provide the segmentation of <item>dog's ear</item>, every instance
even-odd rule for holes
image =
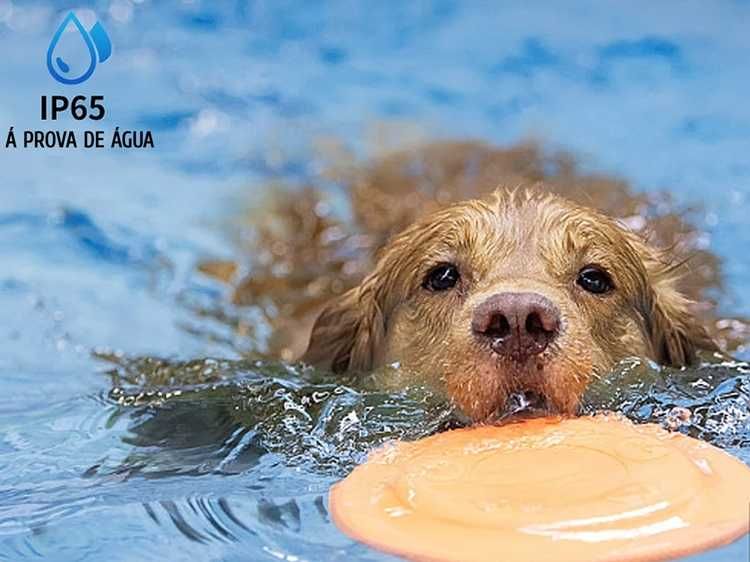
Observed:
[[[321,312],[314,324],[307,349],[301,360],[307,363],[337,372],[368,370],[373,367],[377,350],[381,347],[385,333],[385,319],[376,297],[375,280],[371,278],[328,303]]]
[[[717,351],[718,347],[708,334],[704,327],[691,311],[692,302],[678,291],[677,286],[679,275],[673,265],[669,264],[659,252],[644,245],[641,254],[649,279],[649,293],[644,303],[643,316],[655,359],[661,364],[675,366],[683,366],[691,364],[695,359],[697,350]]]

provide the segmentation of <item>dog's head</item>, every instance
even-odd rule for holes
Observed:
[[[608,217],[555,196],[531,191],[497,191],[486,199],[464,202],[435,212],[406,229],[385,247],[373,271],[356,287],[328,304],[316,321],[304,360],[336,371],[367,370],[397,361],[405,372],[420,375],[445,392],[473,420],[486,420],[505,408],[509,396],[519,394],[538,401],[549,411],[573,413],[588,382],[627,356],[647,357],[666,365],[688,365],[698,348],[713,349],[714,344],[689,312],[689,302],[675,290],[674,269],[664,255]]]

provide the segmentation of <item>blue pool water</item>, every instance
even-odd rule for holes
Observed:
[[[302,180],[319,170],[313,147],[322,138],[340,138],[360,154],[369,152],[389,130],[396,144],[427,138],[475,137],[502,144],[534,137],[581,154],[587,167],[624,176],[642,191],[668,188],[680,204],[703,203],[698,222],[708,247],[722,258],[726,289],[719,304],[728,315],[750,315],[750,228],[749,103],[750,4],[743,2],[631,2],[614,7],[600,2],[577,2],[555,9],[540,1],[507,5],[448,1],[308,4],[279,1],[0,1],[0,415],[0,559],[109,560],[380,560],[386,557],[350,542],[328,520],[324,500],[328,486],[362,457],[368,446],[391,436],[413,436],[408,416],[419,414],[422,433],[439,426],[415,399],[325,383],[313,384],[291,367],[238,362],[247,345],[219,321],[199,314],[184,302],[222,302],[222,288],[195,273],[195,264],[204,257],[233,257],[231,216],[257,196],[259,184],[270,178]],[[53,124],[40,122],[40,95],[104,95],[108,114],[97,129],[151,129],[156,145],[153,150],[4,149],[7,129],[83,128],[68,117]],[[72,8],[88,28],[99,18],[113,42],[113,54],[84,85],[72,87],[56,83],[46,70],[46,50],[57,26]],[[197,363],[173,367],[179,371],[194,369],[227,384],[198,399],[109,396],[113,377],[154,367],[125,360],[117,370],[101,354],[164,357]],[[747,369],[737,365],[723,388],[684,400],[720,409],[720,424],[703,435],[750,463]],[[706,562],[748,559],[748,542],[740,542],[695,558]],[[264,426],[278,411],[299,411],[307,394],[319,397],[320,408]]]

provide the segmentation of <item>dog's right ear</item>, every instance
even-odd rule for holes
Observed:
[[[369,370],[373,368],[376,353],[381,346],[385,335],[385,319],[375,293],[375,280],[371,278],[328,303],[317,318],[313,327],[308,347],[301,360],[309,364],[337,372]]]

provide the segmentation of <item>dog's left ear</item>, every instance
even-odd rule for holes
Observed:
[[[658,252],[643,245],[642,258],[649,277],[650,293],[645,300],[643,314],[645,324],[651,343],[654,358],[661,364],[675,366],[683,366],[691,364],[695,359],[697,350],[717,351],[718,347],[708,334],[705,328],[690,310],[692,302],[678,291],[676,286],[679,276],[675,272],[675,268],[663,260]]]

